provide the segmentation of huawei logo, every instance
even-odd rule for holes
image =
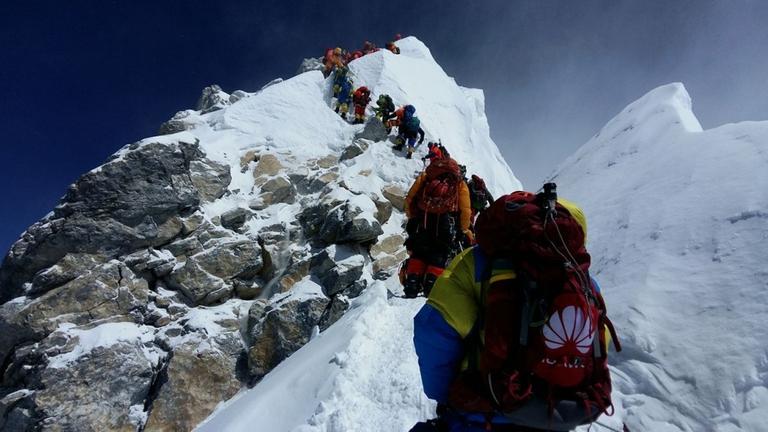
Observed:
[[[551,315],[543,330],[543,334],[546,347],[552,350],[559,350],[564,348],[571,352],[576,349],[582,354],[587,354],[591,349],[595,334],[591,318],[580,309],[574,306],[568,306],[561,311],[557,311]]]

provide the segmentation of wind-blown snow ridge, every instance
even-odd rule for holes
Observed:
[[[580,202],[590,220],[589,249],[594,259],[593,272],[603,286],[607,303],[625,344],[625,352],[614,357],[617,396],[631,430],[678,431],[766,431],[768,414],[768,332],[764,323],[768,310],[768,286],[764,261],[768,254],[768,227],[763,216],[768,209],[768,122],[744,122],[704,131],[691,111],[690,98],[681,83],[657,88],[629,106],[561,166],[554,177],[563,194]]]

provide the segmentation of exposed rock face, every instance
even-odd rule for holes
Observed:
[[[368,148],[370,144],[367,142],[362,140],[358,140],[344,150],[341,155],[338,161],[342,161],[352,159],[364,153]]]
[[[203,89],[202,93],[196,105],[196,109],[204,113],[206,113],[222,109],[230,103],[230,95],[224,92],[219,85],[214,84]]]
[[[111,261],[96,268],[55,289],[35,299],[21,309],[11,322],[25,323],[28,328],[39,334],[49,334],[61,323],[66,322],[80,325],[96,320],[117,319],[141,322],[143,312],[147,305],[149,292],[146,280],[138,278],[125,264],[115,261]]]
[[[192,183],[198,190],[201,200],[205,202],[211,202],[221,197],[226,191],[231,181],[231,176],[229,167],[209,160],[194,160],[190,162],[190,171]]]
[[[202,161],[209,165],[197,144],[180,142],[172,145],[153,143],[131,146],[102,167],[84,175],[70,187],[66,195],[51,215],[31,226],[11,248],[0,269],[0,301],[3,302],[20,294],[23,283],[31,281],[34,274],[56,263],[70,253],[101,255],[110,258],[142,248],[165,244],[181,233],[183,227],[181,217],[191,214],[199,207],[201,197],[191,178],[189,167],[193,161]]]
[[[123,341],[109,341],[97,336],[103,327],[82,330],[77,337],[60,331],[53,333],[39,343],[17,350],[6,374],[9,379],[22,381],[29,391],[17,399],[9,418],[16,414],[16,422],[25,417],[35,420],[41,430],[69,430],[100,431],[104,430],[135,431],[140,425],[131,414],[135,410],[142,411],[145,399],[149,396],[151,386],[166,354],[152,344],[152,333],[144,328],[129,324],[118,328],[102,330],[106,334],[115,331],[136,331],[139,336],[139,340]],[[91,341],[82,343],[81,337]],[[92,346],[94,338],[98,342]]]
[[[387,140],[388,136],[387,130],[383,124],[379,119],[374,117],[370,117],[366,122],[363,130],[359,132],[355,135],[355,139],[363,139],[368,140],[372,142],[378,142]]]
[[[169,120],[161,124],[158,133],[160,135],[165,135],[180,132],[194,128],[193,124],[187,121],[193,112],[191,109],[178,112]]]
[[[394,185],[383,187],[382,194],[385,198],[391,202],[394,208],[400,211],[404,211],[405,204],[405,200],[407,193],[403,189],[398,186]]]
[[[302,62],[297,71],[297,74],[301,74],[310,71],[324,71],[324,66],[321,58],[305,58]]]
[[[257,243],[247,240],[241,240],[221,239],[216,241],[206,250],[188,258],[183,266],[169,274],[168,281],[170,286],[183,292],[187,298],[196,304],[203,305],[213,304],[229,297],[233,290],[233,279],[248,279],[257,275],[263,266],[261,249]]]
[[[250,373],[257,378],[263,377],[266,373],[309,341],[313,328],[331,320],[329,307],[332,301],[321,296],[304,301],[293,300],[277,305],[269,306],[258,316],[264,306],[257,303],[253,306],[257,309],[250,314],[249,333],[252,342],[248,351],[248,361]]]
[[[133,406],[142,406],[148,394],[158,365],[132,343],[123,342],[107,348],[95,348],[90,357],[67,367],[59,368],[48,367],[42,372],[41,381],[43,389],[38,391],[35,397],[36,408],[47,417],[43,422],[43,430],[73,430],[96,431],[110,430],[121,431],[135,431],[138,426],[129,415]]]
[[[366,287],[365,280],[361,280],[365,263],[363,256],[354,248],[333,245],[311,259],[311,265],[312,273],[319,281],[326,296],[332,297],[343,292],[353,297],[358,295]]]
[[[259,157],[256,166],[254,170],[254,177],[270,176],[274,176],[278,174],[284,167],[277,157],[271,154],[264,154]]]
[[[221,216],[221,225],[226,228],[233,230],[236,230],[242,226],[251,215],[249,211],[245,209],[241,208],[237,208],[224,213]]]
[[[320,229],[319,237],[327,243],[362,243],[374,241],[383,231],[379,222],[365,217],[361,210],[347,202],[331,210],[325,220],[323,225]]]
[[[203,344],[196,340],[191,340],[176,347],[167,367],[167,383],[163,385],[152,406],[145,430],[150,431],[191,431],[215,409],[219,402],[234,396],[242,385],[237,376],[237,362],[242,349],[240,337],[236,327],[234,331]]]
[[[277,203],[291,203],[295,202],[296,194],[296,189],[293,185],[290,180],[281,176],[270,179],[261,186],[262,195],[261,193],[260,197],[263,203],[268,206]]]
[[[190,430],[246,384],[252,384],[307,342],[316,329],[325,330],[347,310],[350,298],[360,295],[371,279],[367,268],[391,271],[390,262],[403,253],[392,236],[375,243],[396,207],[389,195],[354,188],[339,179],[363,157],[382,126],[373,121],[341,155],[336,148],[320,158],[301,159],[269,142],[216,155],[218,162],[206,157],[190,129],[216,121],[227,114],[205,115],[250,96],[242,90],[229,95],[216,86],[205,88],[195,110],[181,111],[161,126],[161,134],[175,134],[137,142],[119,151],[102,166],[78,178],[52,213],[33,225],[13,246],[0,267],[0,430],[85,431],[118,430],[175,431]],[[357,176],[373,176],[373,168],[356,168]],[[283,218],[301,211],[296,221]],[[241,315],[248,309],[247,324]]]

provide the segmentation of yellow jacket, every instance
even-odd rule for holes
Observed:
[[[471,220],[471,205],[468,187],[464,181],[460,181],[458,189],[458,203],[460,216],[459,221],[462,232],[471,236],[470,228]],[[416,207],[414,200],[426,179],[426,172],[422,172],[416,180],[409,190],[405,200],[405,211],[408,218],[415,217]]]
[[[436,282],[430,293],[427,303],[436,309],[447,323],[463,338],[467,336],[473,327],[478,316],[478,311],[483,302],[481,296],[483,278],[487,276],[486,271],[490,264],[484,254],[475,248],[468,248],[455,257]],[[581,226],[586,236],[587,230],[586,219],[580,208],[570,201],[558,197],[558,202],[566,208]],[[505,279],[512,279],[517,276],[513,270],[494,270],[489,282]]]

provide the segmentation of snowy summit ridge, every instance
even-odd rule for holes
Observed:
[[[284,412],[276,431],[301,426],[309,417],[318,428],[399,430],[432,410],[422,393],[409,340],[410,318],[418,304],[390,301],[387,293],[401,291],[394,273],[406,255],[403,245],[403,201],[405,192],[425,165],[418,159],[427,153],[426,145],[418,147],[412,161],[396,150],[378,121],[352,126],[332,110],[331,80],[318,71],[307,71],[287,80],[276,79],[257,92],[226,92],[217,86],[205,88],[196,108],[182,111],[160,127],[161,134],[123,147],[103,164],[80,177],[48,216],[31,226],[12,247],[0,268],[0,361],[4,368],[0,394],[0,428],[27,430],[50,426],[81,430],[191,430],[223,402],[248,385],[264,380],[256,388],[267,389],[276,378],[269,372],[294,353],[310,340],[333,340],[331,358],[319,357],[326,364],[339,366],[335,373],[313,375],[316,387],[302,403],[292,394],[283,407],[254,403],[252,411]],[[399,41],[400,55],[382,50],[349,63],[354,86],[367,85],[374,99],[387,92],[397,105],[414,104],[428,141],[441,141],[470,174],[481,174],[494,194],[521,188],[489,134],[482,91],[462,88],[438,66],[425,45],[413,37]],[[345,419],[322,395],[366,404],[367,423],[354,414]],[[358,368],[375,363],[397,388],[387,392],[386,400],[362,400],[378,393],[378,377]],[[398,345],[381,357],[368,342],[396,340]],[[369,386],[352,393],[340,387],[367,376]],[[398,399],[404,415],[393,420],[390,409]],[[392,359],[403,359],[397,378],[391,374]],[[381,326],[386,316],[394,334]],[[344,324],[329,329],[343,316]]]

